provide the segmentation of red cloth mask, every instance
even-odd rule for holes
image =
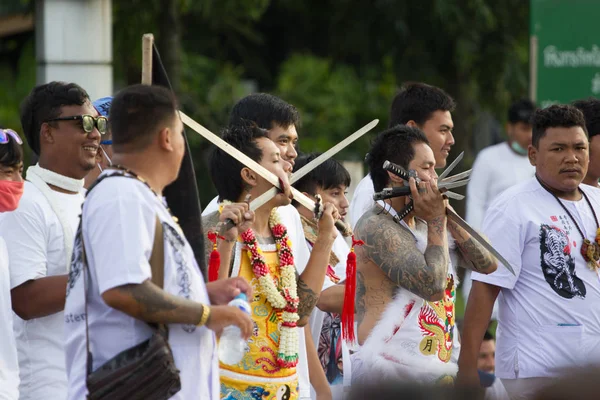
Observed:
[[[17,207],[23,193],[24,183],[22,182],[4,180],[0,180],[0,212],[5,212],[14,211]]]

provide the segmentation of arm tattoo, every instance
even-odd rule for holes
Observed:
[[[172,323],[191,324],[195,324],[200,320],[203,310],[203,305],[170,294],[164,291],[148,280],[140,284],[134,284],[124,285],[115,289],[131,299],[130,304],[126,309],[119,309],[134,317],[150,323],[159,323],[168,324]]]
[[[309,318],[312,312],[317,303],[319,298],[319,294],[316,294],[297,274],[297,293],[299,298],[298,313],[300,320],[304,320]]]
[[[465,262],[465,267],[477,272],[481,272],[485,273],[491,269],[496,263],[495,258],[480,244],[471,237],[463,242],[456,242],[456,243]]]
[[[148,315],[154,315],[158,313],[170,312],[177,309],[178,305],[174,303],[165,297],[158,287],[154,287],[150,284],[142,283],[143,284],[128,285],[119,287],[119,290],[130,295],[137,303],[139,307],[143,310],[143,314]]]
[[[444,228],[445,228],[444,224],[446,217],[444,216],[439,216],[427,221],[428,226],[430,226],[434,228],[436,234],[440,235],[444,234]]]
[[[356,320],[359,326],[361,324],[364,318],[366,309],[366,298],[365,300],[366,293],[366,288],[364,284],[364,279],[363,274],[359,271],[358,273],[357,271],[356,289],[355,312],[356,316]]]
[[[494,267],[497,263],[493,255],[486,250],[480,243],[475,240],[465,231],[452,221],[450,221],[448,225],[450,232],[455,239],[458,248],[465,268],[478,272],[489,273],[493,271]]]
[[[395,223],[387,217],[378,215],[376,211],[371,211],[368,219],[363,216],[356,228],[356,236],[365,242],[363,249],[367,252],[367,257],[377,265],[395,285],[402,287],[427,300],[443,291],[447,277],[448,261],[448,247],[429,243],[424,254],[419,251],[411,234],[406,228]],[[432,228],[436,234],[441,228],[444,235],[443,217],[438,222],[434,221]]]

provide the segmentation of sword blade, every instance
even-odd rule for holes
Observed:
[[[253,211],[259,208],[273,198],[278,192],[277,188],[272,188],[267,191],[250,202],[250,209]]]
[[[455,168],[462,159],[464,156],[464,152],[461,152],[457,158],[443,171],[441,175],[439,175],[438,180],[442,180],[448,176],[451,171]]]
[[[327,160],[374,128],[378,124],[379,120],[375,119],[352,134],[339,143],[304,166],[293,174],[290,180],[290,184],[293,184]]]
[[[183,123],[205,138],[238,161],[258,174],[274,186],[279,188],[279,180],[275,175],[243,153],[192,119],[180,110],[179,112]]]
[[[192,119],[184,113],[179,111],[183,123],[240,162],[247,167],[251,169],[270,183],[277,188],[279,188],[279,179],[272,173],[239,150],[232,146],[216,135]],[[303,193],[292,187],[291,190],[295,200],[310,210],[315,210],[315,203]],[[349,228],[341,220],[337,220],[334,225],[341,231],[345,231]]]
[[[467,178],[469,178],[472,171],[472,169],[468,170],[449,177],[444,178],[441,182],[445,183],[447,182],[451,182]],[[440,182],[439,178],[438,177],[438,182]]]
[[[464,200],[465,196],[451,191],[447,191],[443,193],[446,197],[451,198],[457,200]]]
[[[478,242],[495,257],[502,264],[514,275],[516,275],[513,268],[510,264],[498,251],[494,249],[492,245],[488,242],[474,229],[464,220],[457,214],[453,211],[447,208],[447,216],[468,232],[471,236],[474,239]]]
[[[445,189],[451,189],[461,187],[467,185],[469,181],[469,178],[465,180],[458,181],[452,182],[443,182],[438,185],[438,189],[442,190]]]

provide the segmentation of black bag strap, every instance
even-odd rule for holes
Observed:
[[[156,221],[153,245],[149,261],[151,269],[151,281],[160,288],[163,289],[164,285],[164,233],[162,224],[157,214]],[[84,295],[86,342],[86,376],[89,376],[93,371],[93,357],[90,350],[89,337],[88,312],[88,296],[86,271],[88,275],[89,272],[82,227],[83,221],[83,212],[80,219],[80,229],[78,229],[78,235],[80,235],[82,253],[83,273]],[[138,179],[119,171],[115,173],[102,176],[96,180],[86,193],[86,197],[101,181],[109,177],[126,177]],[[168,338],[168,327],[163,324],[149,324],[151,327]]]

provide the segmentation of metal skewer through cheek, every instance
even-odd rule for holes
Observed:
[[[192,119],[184,113],[179,111],[182,122],[225,152],[261,176],[278,189],[280,184],[278,178],[264,167],[207,129]],[[292,187],[291,190],[295,200],[306,208],[310,209],[314,209],[314,202],[301,192]],[[335,223],[336,228],[346,235],[351,230],[342,220],[336,220]],[[264,199],[265,203],[271,199]],[[254,210],[259,207],[250,207]]]

